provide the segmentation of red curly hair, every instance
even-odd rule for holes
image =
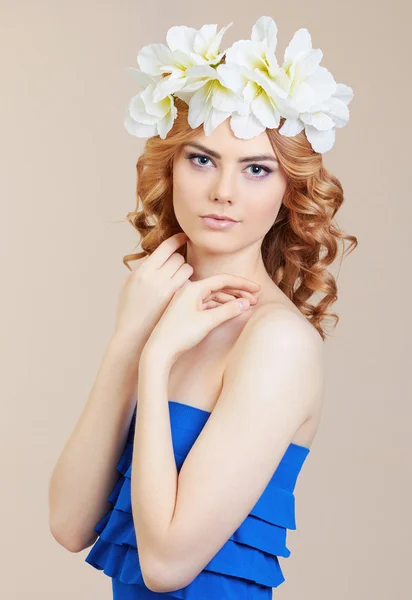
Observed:
[[[343,233],[333,221],[335,214],[345,199],[340,181],[323,166],[322,155],[313,150],[303,131],[293,137],[282,136],[277,129],[266,129],[269,140],[287,177],[287,185],[280,210],[274,223],[263,239],[261,250],[264,265],[273,282],[278,286],[317,330],[324,341],[327,334],[321,322],[327,317],[334,318],[336,326],[340,318],[334,313],[327,313],[328,308],[337,298],[337,286],[335,278],[327,269],[337,256],[338,240],[350,242],[349,253],[359,244],[356,237]],[[188,105],[179,98],[174,98],[178,114],[165,140],[154,135],[145,142],[144,151],[137,161],[137,205],[135,211],[127,213],[127,219],[140,234],[142,252],[126,255],[122,260],[131,271],[128,261],[140,259],[155,250],[165,239],[182,230],[174,214],[172,198],[172,176],[173,162],[182,145],[202,131],[203,124],[193,130],[188,123]],[[314,305],[307,302],[315,292],[321,292],[325,296]],[[186,260],[186,244],[177,250]],[[139,199],[143,208],[139,211]],[[279,127],[284,123],[282,117]]]

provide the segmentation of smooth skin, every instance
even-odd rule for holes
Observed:
[[[187,235],[183,231],[163,241],[151,255],[133,263],[132,272],[127,274],[122,283],[118,301],[114,331],[107,346],[89,397],[79,418],[56,463],[49,481],[49,528],[57,542],[71,552],[78,552],[92,545],[98,537],[93,527],[104,516],[111,506],[107,499],[118,478],[116,468],[125,444],[136,401],[139,363],[142,351],[153,329],[176,292],[188,279],[193,270],[176,250],[188,241]],[[251,285],[245,279],[246,289],[226,289],[220,301],[205,297],[205,308],[220,305],[223,297],[225,302],[242,297],[254,305],[257,299],[247,288]]]
[[[187,283],[180,287],[154,329],[143,351],[139,365],[138,395],[132,477],[132,505],[140,561],[146,584],[154,592],[169,592],[189,585],[244,520],[259,498],[297,432],[312,416],[319,403],[323,388],[323,343],[318,333],[273,282],[265,270],[260,253],[262,238],[271,226],[281,205],[286,180],[280,170],[274,170],[271,182],[265,177],[264,183],[251,180],[250,165],[240,164],[237,158],[265,153],[273,152],[266,136],[246,141],[230,137],[224,122],[212,135],[195,142],[228,151],[222,159],[205,159],[202,166],[193,166],[186,150],[181,152],[174,165],[174,210],[181,226],[188,234],[187,259],[194,271]],[[177,361],[217,331],[229,332],[240,323],[241,332],[229,356],[224,372],[223,385],[212,413],[177,475],[173,451],[167,402],[170,371]],[[226,304],[204,311],[204,299],[225,286],[238,286],[234,278],[240,274],[262,286],[256,292],[258,301],[244,312],[236,307],[236,301],[228,298]],[[207,212],[223,213],[241,221],[233,228],[219,232],[206,228],[199,217]],[[205,345],[204,360],[209,360],[207,350],[214,347]]]
[[[141,567],[147,587],[155,592],[169,592],[188,585],[203,569],[248,515],[267,485],[299,427],[309,418],[322,387],[321,346],[317,336],[302,335],[301,323],[295,315],[283,309],[258,314],[245,327],[225,371],[224,383],[217,404],[187,456],[178,475],[175,464],[169,419],[167,384],[171,366],[179,354],[200,340],[215,326],[240,314],[242,310],[233,300],[223,306],[205,311],[201,307],[203,297],[224,283],[228,285],[233,281],[229,274],[213,276],[181,288],[155,328],[143,351],[139,366],[138,399],[133,455],[132,484],[132,506]]]
[[[263,490],[297,431],[302,429],[318,407],[322,389],[322,340],[314,328],[273,282],[264,267],[260,252],[263,237],[276,219],[287,181],[276,163],[267,160],[258,162],[274,171],[263,179],[251,172],[258,161],[239,163],[237,159],[262,153],[275,155],[265,134],[246,141],[235,138],[225,121],[209,136],[198,136],[192,140],[220,153],[222,158],[188,159],[189,147],[185,147],[175,160],[173,196],[174,211],[184,232],[165,240],[152,255],[136,263],[122,286],[116,318],[116,325],[85,408],[56,465],[50,483],[50,528],[57,541],[74,553],[91,545],[97,537],[93,529],[109,508],[107,498],[116,481],[116,466],[125,443],[138,392],[137,430],[148,435],[135,435],[135,451],[146,458],[142,465],[134,456],[134,516],[145,580],[152,591],[169,591],[189,584],[247,516]],[[218,389],[220,374],[197,391],[214,409],[177,478],[167,411],[168,383],[174,368],[195,356],[192,373],[184,370],[178,381],[182,390],[187,380],[200,374],[211,356],[218,355],[222,345],[233,339],[222,377],[221,392],[212,398],[211,388]],[[221,288],[211,287],[200,315],[199,304],[182,290],[189,278],[192,285],[223,274],[241,279],[220,279]],[[208,212],[226,213],[241,222],[226,232],[206,229],[199,216]],[[233,304],[238,297],[248,298],[251,307],[237,314],[225,312],[226,319],[199,320]],[[184,325],[183,308],[191,307],[190,332]],[[187,265],[176,249],[187,242]],[[188,350],[182,350],[205,334],[205,338]],[[261,286],[256,293],[250,287],[251,281]]]

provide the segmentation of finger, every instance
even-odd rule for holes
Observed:
[[[211,300],[222,303],[231,300],[235,299],[235,296],[232,295],[227,293],[221,292],[217,292],[213,294],[212,293]]]
[[[230,293],[233,299],[236,298],[246,298],[251,303],[256,304],[258,300],[258,299],[255,294],[258,292],[252,293],[245,290],[230,290]]]
[[[245,294],[249,294],[250,293],[244,290],[231,287],[225,287],[227,288],[223,288],[222,291],[228,291],[232,294],[236,296],[240,296]]]
[[[221,304],[212,300],[209,301],[202,304],[202,310],[206,310],[220,306],[221,306]]]
[[[239,296],[229,294],[221,292],[217,292],[210,297],[203,300],[205,302],[209,300],[214,300],[220,303],[224,303],[238,298]],[[251,305],[256,305],[258,299],[252,294],[248,292],[245,292],[239,297],[243,297],[248,300]]]
[[[183,256],[179,252],[175,252],[169,256],[169,258],[165,262],[160,268],[161,272],[166,278],[171,279],[176,273],[179,268],[186,262]]]
[[[241,276],[225,273],[220,273],[195,282],[194,283],[203,298],[212,293],[225,288],[231,287],[249,291],[253,293],[259,290],[261,286],[254,282]]]
[[[133,272],[137,270],[149,257],[148,253],[147,255],[143,256],[142,258],[133,260],[132,262],[131,271]]]
[[[173,284],[173,289],[177,290],[182,287],[188,287],[194,283],[190,279],[194,271],[193,267],[189,263],[183,262],[171,279],[171,283]]]
[[[188,235],[184,232],[179,232],[166,239],[156,248],[142,267],[144,269],[148,267],[156,269],[160,268],[173,253],[188,240]]]
[[[250,306],[249,302],[245,299],[237,299],[228,302],[222,305],[220,305],[210,310],[205,311],[204,315],[207,321],[208,330],[210,331],[222,323],[232,318],[233,318],[246,311]],[[240,306],[242,302],[243,306]]]

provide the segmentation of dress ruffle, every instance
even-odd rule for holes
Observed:
[[[274,475],[256,504],[244,521],[201,572],[188,586],[168,593],[170,597],[186,600],[205,600],[211,598],[245,600],[271,600],[273,588],[285,581],[278,557],[290,557],[290,551],[286,545],[287,529],[296,529],[294,488],[297,476],[310,449],[291,443]],[[158,594],[150,591],[145,585],[140,567],[137,544],[132,514],[131,497],[131,482],[133,443],[133,422],[129,437],[117,466],[120,476],[108,499],[113,506],[97,524],[94,530],[100,535],[84,560],[115,580],[113,584],[114,593],[123,583],[137,587],[133,595],[128,594],[126,598],[167,598],[166,593]],[[174,427],[173,416],[179,417],[179,411],[199,411],[194,407],[172,402],[170,408],[176,463],[178,472],[192,444],[187,445],[187,438],[192,437],[194,442],[200,432],[198,427],[189,437],[187,427],[179,430],[179,420]],[[184,455],[175,451],[186,445]],[[205,411],[201,411],[201,418],[210,415]],[[117,597],[123,600],[125,595],[119,592]]]

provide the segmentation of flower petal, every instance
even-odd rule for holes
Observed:
[[[163,119],[160,120],[157,125],[158,132],[161,138],[164,139],[166,138],[167,134],[173,126],[174,121],[177,114],[177,110],[173,103],[170,104],[170,109]]]
[[[281,116],[289,119],[296,120],[299,116],[299,111],[294,107],[289,98],[284,99],[276,95],[276,104],[280,112]]]
[[[233,25],[233,21],[221,29],[217,35],[215,36],[214,40],[210,42],[205,56],[208,60],[212,60],[212,59],[217,57],[220,45],[224,34],[227,30],[229,28]]]
[[[156,78],[149,74],[138,69],[130,67],[126,68],[131,74],[134,79],[138,84],[139,86],[144,87],[145,87],[151,83],[157,82],[157,78]]]
[[[216,73],[219,79],[222,84],[236,93],[241,94],[247,84],[247,79],[245,74],[245,70],[239,65],[225,63],[227,64],[220,64],[216,69]]]
[[[137,61],[141,69],[141,70],[154,76],[163,73],[160,69],[161,66],[173,64],[172,53],[164,44],[158,43],[154,44],[150,44],[145,46],[138,52]]]
[[[271,50],[267,50],[265,53],[265,57],[267,65],[266,69],[269,75],[273,78],[280,76],[284,71],[279,65],[275,53]]]
[[[204,127],[205,135],[208,136],[212,133],[214,129],[230,116],[231,116],[231,112],[220,111],[212,108],[206,118],[204,122]]]
[[[315,105],[317,100],[316,93],[312,86],[306,81],[302,81],[295,84],[291,98],[291,104],[300,112],[305,112],[310,111],[311,107]]]
[[[238,105],[243,101],[236,93],[226,87],[222,86],[219,82],[216,82],[213,88],[213,92],[211,98],[211,104],[213,108],[218,111],[229,112],[229,113],[236,110]]]
[[[305,52],[312,49],[312,42],[311,37],[309,31],[305,28],[301,28],[297,31],[296,31],[292,39],[286,49],[284,55],[284,62],[287,63],[292,62],[298,57],[300,53]]]
[[[331,73],[324,67],[319,67],[316,71],[306,79],[306,83],[309,84],[315,93],[315,103],[317,104],[322,102],[328,98],[336,92],[337,85]]]
[[[251,109],[253,113],[256,117],[262,124],[266,128],[278,128],[280,121],[280,113],[275,103],[265,94],[260,94],[251,102]]]
[[[180,90],[173,93],[178,97],[182,97],[183,101],[188,93],[190,98],[195,92],[206,84],[210,80],[207,78],[192,79],[187,78],[185,85],[182,89],[182,93]]]
[[[195,92],[199,89],[205,84],[218,78],[217,73],[215,69],[209,65],[204,64],[202,65],[196,65],[186,70],[186,74],[187,80],[183,89],[183,92]]]
[[[203,78],[213,79],[217,78],[216,70],[212,66],[205,64],[200,65],[195,65],[186,70],[186,77],[195,79],[199,77]]]
[[[177,98],[181,99],[183,101],[187,104],[189,105],[191,99],[194,93],[193,91],[187,91],[184,87],[183,90],[176,91],[173,95]],[[202,84],[201,83],[199,87],[201,87]]]
[[[345,84],[341,83],[338,83],[336,87],[336,91],[334,92],[333,96],[337,98],[343,102],[347,105],[350,103],[354,96],[354,94],[353,89]]]
[[[157,83],[156,88],[153,94],[153,101],[158,102],[162,101],[166,96],[170,95],[183,88],[186,83],[187,79],[185,75],[181,72],[177,73],[173,73],[168,76],[163,78]]]
[[[177,50],[171,51],[170,58],[170,64],[163,68],[166,69],[168,66],[170,70],[170,65],[174,66],[175,69],[184,70],[198,63],[196,59],[196,55],[192,53],[189,54]]]
[[[286,119],[282,126],[278,132],[287,137],[292,137],[298,134],[304,129],[304,125],[300,119],[296,118],[297,119]]]
[[[278,97],[286,98],[288,95],[288,90],[283,88],[285,84],[282,78],[278,81],[278,79],[270,77],[267,73],[263,71],[255,70],[253,74],[253,80],[261,86],[265,91],[269,95],[280,96]],[[289,82],[286,82],[286,85],[289,86]]]
[[[238,40],[226,51],[226,64],[232,63],[246,67],[253,71],[256,69],[266,69],[266,65],[262,56],[267,47],[261,42],[255,42],[251,40]]]
[[[158,120],[158,116],[151,114],[147,112],[146,106],[142,98],[142,91],[139,94],[133,97],[130,101],[128,106],[128,110],[130,115],[133,120],[142,124],[148,124],[148,125],[156,123]]]
[[[277,26],[275,22],[271,17],[267,16],[262,16],[257,19],[254,25],[253,24],[251,37],[252,41],[262,42],[275,52],[277,43],[277,34],[278,30]]]
[[[335,142],[335,138],[336,132],[335,128],[330,129],[325,131],[321,131],[309,125],[306,125],[305,130],[306,136],[315,152],[324,153],[330,150],[333,146]]]
[[[149,115],[153,115],[159,119],[163,118],[170,109],[171,99],[170,97],[165,97],[162,101],[158,102],[153,102],[153,93],[156,89],[153,84],[144,89],[140,94],[145,106],[146,111]]]
[[[251,103],[261,92],[260,86],[253,81],[249,81],[245,87],[243,91],[243,97],[245,101],[246,104],[250,105]]]
[[[306,54],[304,54],[298,62],[297,68],[298,72],[298,78],[303,80],[313,74],[319,66],[323,56],[322,50],[318,49],[313,50],[309,50]]]
[[[124,118],[124,125],[128,133],[137,137],[142,138],[146,138],[153,136],[157,134],[157,129],[156,124],[148,125],[150,124],[144,124],[137,122],[130,117],[130,115],[126,115]]]
[[[349,121],[349,110],[346,104],[339,99],[332,95],[325,104],[324,112],[332,118],[336,128],[340,128],[344,127]]]
[[[193,50],[198,54],[205,57],[209,46],[216,36],[217,24],[204,24],[196,33],[194,41]]]
[[[251,111],[246,115],[240,115],[237,113],[232,114],[230,121],[230,125],[233,132],[235,136],[241,139],[250,139],[259,134],[265,131],[265,128]]]
[[[211,108],[210,104],[208,103],[209,83],[207,83],[192,95],[190,100],[189,107],[188,118],[188,122],[191,128],[195,129],[205,121]]]
[[[188,54],[193,52],[194,46],[194,41],[197,34],[197,30],[191,27],[183,26],[172,26],[167,32],[166,37],[166,41],[171,51],[180,51]]]
[[[301,113],[300,118],[304,124],[314,127],[319,130],[323,131],[328,130],[334,127],[334,123],[333,119],[322,111],[319,111],[311,113]]]

